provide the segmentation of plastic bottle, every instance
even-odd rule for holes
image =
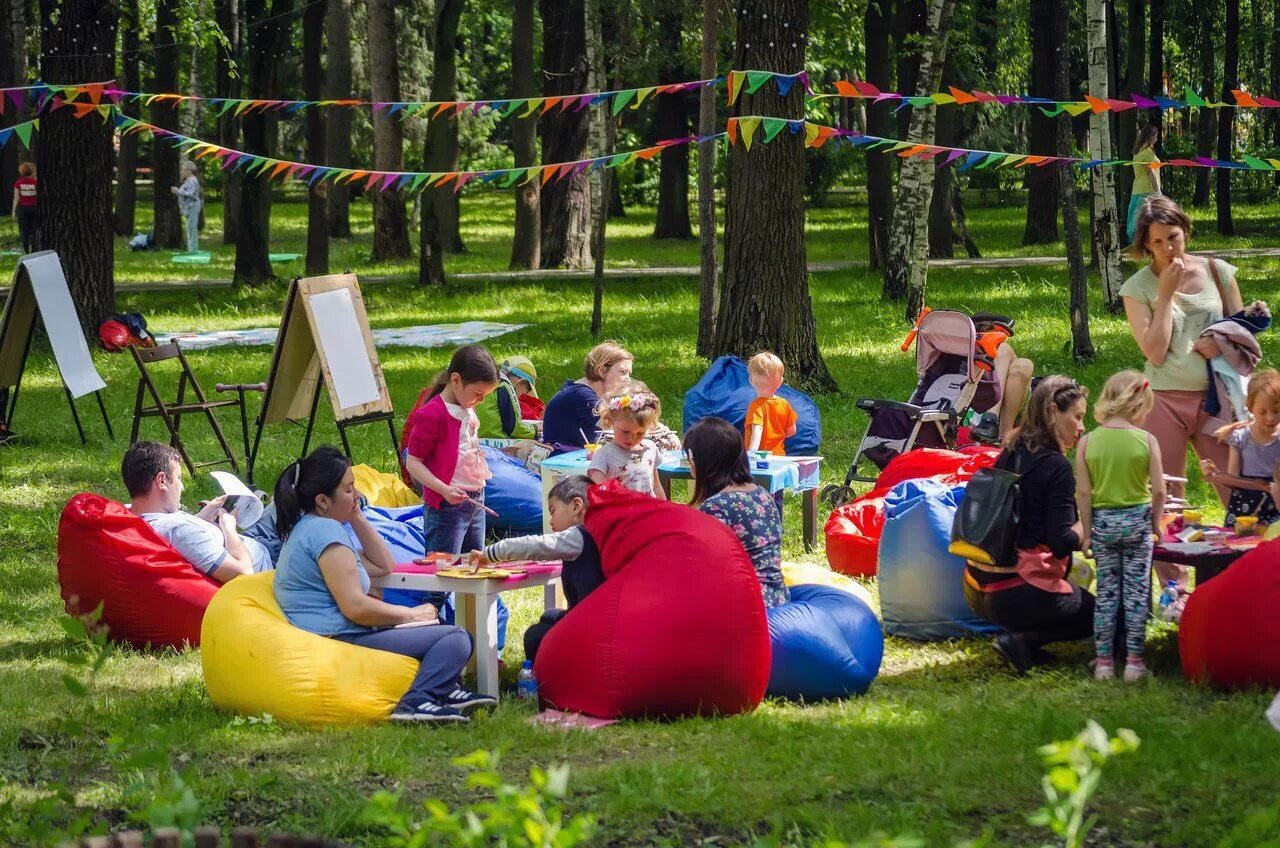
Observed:
[[[1162,615],[1166,620],[1170,620],[1175,613],[1176,609],[1176,604],[1179,598],[1179,590],[1176,581],[1170,580],[1162,591],[1158,602],[1161,609]]]
[[[519,672],[517,682],[517,697],[521,700],[532,701],[536,702],[538,694],[538,684],[533,672],[532,661],[525,659]]]

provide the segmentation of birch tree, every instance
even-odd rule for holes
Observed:
[[[1093,215],[1093,240],[1102,281],[1102,289],[1106,304],[1116,303],[1122,282],[1120,256],[1119,218],[1114,169],[1109,167],[1091,168]],[[1102,99],[1110,98],[1107,61],[1109,40],[1104,0],[1089,0],[1087,18],[1089,90]],[[1105,113],[1090,116],[1089,153],[1091,160],[1109,160],[1113,157],[1109,116]]]

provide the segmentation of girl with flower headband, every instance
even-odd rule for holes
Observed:
[[[1270,492],[1277,464],[1280,460],[1280,372],[1270,368],[1259,370],[1249,379],[1245,404],[1251,419],[1220,428],[1215,435],[1230,448],[1226,472],[1220,471],[1210,460],[1202,461],[1202,469],[1208,482],[1231,488],[1226,511],[1226,524],[1231,527],[1239,516],[1255,516],[1260,524],[1270,524],[1280,520],[1280,512]]]
[[[660,419],[661,407],[659,399],[642,382],[631,382],[604,397],[595,410],[602,428],[612,428],[613,440],[599,448],[592,457],[587,476],[596,484],[617,478],[629,489],[665,499],[657,474],[657,468],[661,463],[661,454],[656,444],[644,437]]]
[[[1147,674],[1143,659],[1145,631],[1151,596],[1151,561],[1154,533],[1159,534],[1164,501],[1163,467],[1158,441],[1142,428],[1156,401],[1149,381],[1137,371],[1124,370],[1109,378],[1094,411],[1099,427],[1080,441],[1076,454],[1077,500],[1083,532],[1082,550],[1092,549],[1097,565],[1097,592],[1094,621],[1094,634],[1097,656],[1095,679],[1114,679],[1117,621],[1123,621],[1127,659],[1123,674],[1125,682],[1134,682]]]

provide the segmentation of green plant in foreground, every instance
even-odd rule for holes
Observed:
[[[1116,737],[1109,737],[1106,730],[1090,719],[1084,729],[1070,740],[1052,742],[1039,749],[1047,771],[1042,780],[1047,803],[1029,818],[1031,824],[1048,827],[1055,835],[1063,838],[1065,848],[1079,848],[1084,844],[1086,836],[1096,822],[1096,816],[1086,816],[1086,808],[1101,779],[1103,766],[1112,756],[1136,751],[1141,741],[1131,730],[1121,728]]]
[[[567,792],[569,765],[553,766],[545,770],[535,767],[530,768],[529,785],[521,787],[506,783],[496,770],[497,756],[489,751],[478,750],[470,754],[453,760],[454,765],[470,770],[466,782],[468,789],[492,792],[492,797],[455,810],[435,798],[425,801],[422,806],[426,818],[403,808],[401,795],[384,791],[376,793],[369,801],[362,814],[362,820],[387,834],[381,844],[391,848],[424,848],[437,845],[460,846],[509,846],[513,848],[568,848],[586,843],[595,832],[595,819],[589,815],[574,815],[566,821],[561,803]]]

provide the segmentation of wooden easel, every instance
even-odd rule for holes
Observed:
[[[90,393],[94,394],[109,438],[115,439],[102,395],[106,385],[93,363],[59,259],[55,251],[43,251],[22,256],[19,261],[0,322],[0,389],[8,389],[0,414],[0,421],[12,424],[37,319],[46,329],[80,441],[87,445],[87,438],[75,403],[76,399]]]
[[[314,429],[322,388],[328,393],[345,454],[352,456],[346,429],[356,426],[386,421],[395,453],[400,453],[393,409],[377,354],[357,278],[349,273],[308,278],[295,278],[289,288],[251,452],[248,457],[248,473],[251,479],[265,425],[286,421],[297,423],[307,420],[301,456],[306,456]],[[326,340],[330,346],[341,346],[341,350],[326,350]]]

